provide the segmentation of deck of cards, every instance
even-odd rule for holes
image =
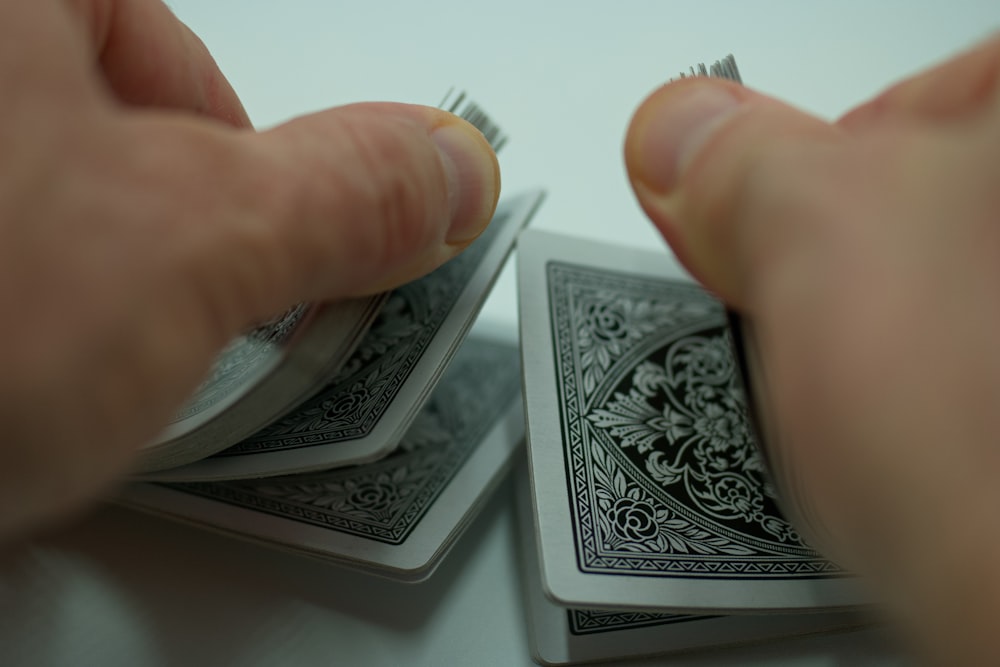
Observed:
[[[865,624],[866,595],[851,575],[813,551],[779,509],[779,497],[752,429],[725,309],[718,301],[670,267],[666,256],[532,230],[522,231],[544,199],[539,190],[503,200],[486,232],[458,257],[426,277],[384,295],[333,306],[299,306],[241,338],[224,351],[207,381],[161,439],[147,451],[136,478],[118,497],[126,505],[250,540],[298,552],[367,573],[414,583],[429,577],[506,473],[514,468],[525,607],[535,661],[545,665],[624,659],[851,629]],[[466,335],[516,241],[517,246],[520,346]],[[738,78],[734,63],[727,59],[719,74]],[[503,143],[495,126],[488,126],[492,142]]]
[[[536,660],[549,665],[663,653],[858,627],[865,619],[856,611],[869,601],[851,576],[810,549],[782,514],[749,426],[722,305],[692,282],[670,273],[662,255],[529,230],[518,241],[518,272],[522,355],[529,455],[520,494],[526,595]]]
[[[400,287],[382,299],[383,305],[350,357],[318,390],[283,416],[230,447],[201,460],[174,468],[144,472],[117,497],[122,504],[256,541],[268,543],[398,580],[417,581],[428,577],[511,464],[525,437],[519,353],[516,346],[467,336],[479,310],[511,250],[518,231],[526,225],[544,197],[539,190],[503,200],[487,230],[463,254],[422,279]],[[226,372],[241,373],[238,364],[228,364]]]
[[[852,576],[810,549],[783,515],[749,425],[722,304],[670,268],[663,255],[522,228],[541,203],[542,193],[530,193],[503,203],[490,230],[463,259],[392,293],[350,360],[325,387],[285,416],[228,450],[178,468],[149,473],[123,490],[119,500],[126,505],[383,577],[416,583],[430,576],[491,493],[513,468],[519,519],[524,600],[534,659],[545,665],[615,660],[852,629],[868,624],[863,609],[869,601]],[[515,239],[517,243],[520,345],[465,335]]]

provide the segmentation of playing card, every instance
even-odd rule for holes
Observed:
[[[518,260],[522,346],[532,488],[540,546],[543,586],[548,596],[562,605],[589,608],[653,609],[697,613],[737,613],[845,608],[868,602],[854,579],[810,549],[776,507],[775,494],[749,430],[720,303],[668,267],[668,256],[533,231],[521,235]]]
[[[335,303],[298,304],[270,322],[264,323],[231,341],[216,359],[207,377],[160,435],[141,450],[135,472],[139,474],[177,467],[200,460],[230,447],[283,415],[324,386],[348,358],[366,332],[388,295],[379,294]],[[463,91],[450,89],[439,106],[475,125],[495,151],[499,151],[508,139],[503,130]],[[395,443],[405,429],[405,424],[393,435]],[[365,457],[352,455],[343,464]]]
[[[528,614],[529,637],[533,658],[541,664],[552,665],[624,659],[672,653],[702,648],[717,648],[810,634],[844,631],[868,625],[868,619],[856,613],[745,615],[735,616],[678,614],[641,610],[564,608],[556,605],[544,596],[539,573],[538,551],[533,528],[532,509],[526,464],[515,469],[515,491],[518,508],[520,547],[522,559],[521,577]]]
[[[217,358],[208,376],[159,437],[142,450],[137,472],[146,472],[183,465],[218,452],[232,442],[250,435],[291,408],[299,401],[318,390],[348,357],[372,322],[388,295],[381,295],[347,300],[334,304],[300,304],[230,342]]]
[[[260,541],[272,543],[368,571],[408,581],[418,581],[428,576],[501,478],[523,440],[524,428],[518,352],[512,345],[469,338],[395,452],[380,461],[363,465],[263,480],[167,484],[137,483],[126,487],[120,497],[124,504]]]
[[[468,331],[512,247],[518,232],[529,220],[542,200],[542,192],[531,192],[501,202],[489,227],[466,251],[426,277],[394,290],[371,328],[342,370],[323,389],[287,416],[216,456],[180,468],[155,473],[155,479],[177,481],[250,478],[323,469],[375,460],[394,449]]]

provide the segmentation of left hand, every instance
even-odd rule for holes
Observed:
[[[499,171],[493,150],[475,127],[438,109],[394,104],[359,104],[314,114],[256,134],[239,100],[201,42],[158,0],[0,0],[0,308],[6,315],[0,345],[0,540],[82,507],[128,469],[137,449],[158,433],[203,377],[221,346],[244,328],[300,301],[341,299],[387,289],[422,275],[460,252],[490,222],[499,192]]]

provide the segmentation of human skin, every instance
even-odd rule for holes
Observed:
[[[994,625],[1000,613],[1000,363],[1000,39],[994,38],[934,69],[903,82],[831,124],[731,82],[704,79],[682,80],[655,91],[636,111],[625,142],[625,161],[638,201],[686,267],[709,288],[753,323],[767,386],[768,445],[777,448],[799,482],[793,504],[808,505],[811,525],[800,526],[826,554],[865,576],[920,658],[936,664],[1000,664]]]
[[[442,111],[402,105],[355,105],[312,115],[265,132],[254,132],[238,99],[201,43],[157,0],[0,0],[0,303],[9,317],[0,335],[4,371],[0,377],[0,538],[9,540],[82,508],[129,468],[137,448],[155,434],[202,377],[217,350],[235,333],[296,301],[346,298],[393,286],[424,273],[461,250],[488,223],[500,188],[493,152],[472,128]],[[1000,662],[991,633],[1000,605],[998,512],[1000,356],[992,353],[1000,323],[1000,198],[996,188],[1000,154],[1000,43],[996,39],[932,71],[905,82],[831,125],[750,91],[724,83],[689,79],[656,91],[636,113],[626,143],[626,164],[642,206],[692,272],[754,322],[767,372],[775,432],[826,531],[818,543],[827,553],[867,576],[926,658],[943,664]]]
[[[500,187],[496,156],[480,133],[464,121],[437,109],[397,104],[356,104],[303,117],[265,132],[255,132],[239,100],[201,42],[158,0],[0,0],[0,306],[7,319],[0,331],[0,540],[8,541],[84,508],[128,470],[139,447],[156,435],[205,374],[218,350],[237,333],[299,301],[341,299],[386,289],[426,273],[468,246],[492,218]]]

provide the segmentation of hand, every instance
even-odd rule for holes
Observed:
[[[991,629],[1000,611],[1000,342],[1000,39],[995,39],[936,69],[905,81],[831,125],[728,81],[685,79],[657,90],[637,111],[626,139],[625,158],[639,202],[692,274],[753,322],[768,383],[774,442],[799,482],[795,505],[808,505],[825,532],[813,535],[817,548],[867,576],[931,656],[951,665],[961,661],[995,664],[1000,650]]]
[[[241,104],[200,41],[158,0],[0,0],[0,307],[8,315],[0,334],[0,539],[76,509],[127,470],[137,448],[156,435],[205,374],[218,350],[240,330],[299,301],[344,298],[388,288],[426,273],[464,248],[490,220],[500,190],[495,154],[477,130],[448,113],[429,108],[389,104],[359,104],[304,117],[267,132],[255,133]]]

